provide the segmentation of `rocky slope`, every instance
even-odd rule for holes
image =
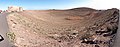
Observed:
[[[73,8],[75,9],[61,10],[26,10],[22,12],[18,12],[10,13],[8,17],[7,15],[7,19],[9,24],[10,32],[12,32],[16,35],[13,37],[13,41],[16,46],[21,47],[110,47],[112,45],[113,39],[114,38],[118,28],[118,24],[119,10],[114,8],[113,9],[103,10],[97,10],[89,8]]]

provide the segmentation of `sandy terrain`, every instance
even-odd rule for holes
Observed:
[[[26,10],[22,12],[16,12],[10,13],[8,17],[7,18],[9,25],[10,31],[14,33],[15,35],[13,40],[14,44],[18,47],[108,47],[112,45],[113,39],[117,31],[116,31],[118,27],[117,28],[118,22],[118,14],[119,16],[118,10],[114,8],[115,9],[103,10],[97,10],[89,8],[75,8],[77,9],[63,10]]]

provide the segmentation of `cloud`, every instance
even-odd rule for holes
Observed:
[[[99,9],[104,9],[115,8],[119,8],[120,10],[120,0],[89,0],[89,2],[87,2],[81,5],[81,7],[89,7]]]

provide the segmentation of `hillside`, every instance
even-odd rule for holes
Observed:
[[[107,47],[111,46],[116,33],[118,28],[118,24],[119,10],[114,8],[113,9],[103,10],[97,10],[90,8],[73,8],[75,9],[61,10],[26,10],[22,12],[16,12],[10,13],[7,17],[8,22],[10,30],[11,33],[12,31],[15,35],[14,44],[19,47]]]

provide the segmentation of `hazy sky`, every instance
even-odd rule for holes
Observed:
[[[89,7],[99,9],[115,8],[120,8],[120,1],[118,0],[0,0],[0,9],[4,9],[3,10],[7,9],[8,6],[20,6],[26,9],[66,9],[78,7]]]

